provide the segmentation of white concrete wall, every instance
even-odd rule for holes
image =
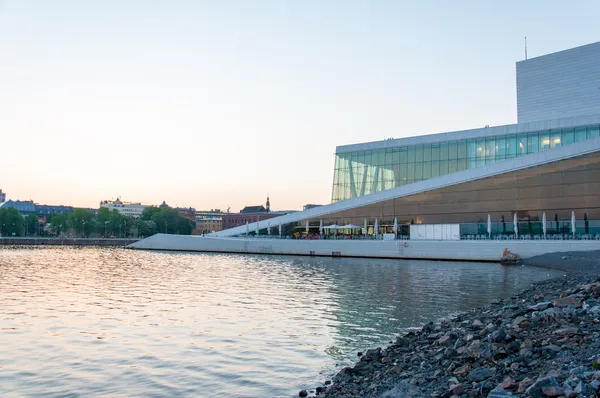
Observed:
[[[311,255],[332,256],[332,252],[338,252],[341,257],[404,258],[456,260],[491,261],[499,261],[505,248],[526,258],[542,254],[555,252],[600,250],[600,241],[484,241],[418,241],[322,240],[260,239],[220,238],[158,234],[128,246],[131,248],[138,249],[242,253],[300,255]]]
[[[523,123],[569,117],[591,115],[600,113],[600,42],[518,62],[516,66],[517,78],[517,96],[518,122]]]

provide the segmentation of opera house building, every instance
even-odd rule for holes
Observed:
[[[289,238],[325,240],[332,239],[355,239],[360,243],[389,240],[406,242],[380,248],[392,257],[422,257],[432,245],[408,254],[404,250],[413,250],[415,240],[545,240],[549,239],[596,242],[589,249],[600,249],[600,42],[517,62],[516,66],[517,92],[517,124],[489,126],[467,130],[339,146],[335,150],[331,204],[217,232],[210,236],[215,239],[230,239],[229,243],[192,243],[199,250],[211,246],[216,251],[233,251],[300,254],[301,249],[280,249],[287,244],[264,241],[252,249],[251,238]],[[357,246],[334,246],[317,243],[309,253],[319,255],[321,244],[325,253],[341,253]],[[169,243],[144,248],[167,248],[176,241],[171,237]],[[556,249],[557,245],[546,245],[540,252]],[[495,245],[488,250],[499,250]]]

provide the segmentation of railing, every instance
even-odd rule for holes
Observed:
[[[566,234],[547,234],[547,236],[526,234],[516,236],[512,234],[492,235],[491,238],[486,234],[466,234],[461,236],[460,240],[549,240],[595,240],[600,241],[600,234]],[[308,236],[304,235],[300,237],[272,235],[257,235],[251,234],[238,236],[233,238],[254,239],[275,239],[298,240],[305,240],[309,241],[318,240],[356,240],[363,241],[384,240],[382,235],[375,236],[371,235],[327,235],[317,236],[319,235]],[[396,240],[410,240],[410,235],[397,235]]]
[[[600,240],[600,234],[556,234],[536,235],[525,234],[516,236],[514,234],[500,235],[492,235],[491,238],[485,234],[480,234],[476,235],[462,235],[460,240]]]

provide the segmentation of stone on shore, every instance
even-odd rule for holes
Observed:
[[[437,323],[427,323],[419,330],[402,335],[387,347],[366,350],[353,367],[344,368],[333,378],[333,384],[323,383],[326,387],[317,389],[317,397],[427,397],[450,398],[554,397],[577,398],[593,397],[600,393],[600,279],[596,274],[581,272],[569,276],[535,284],[528,290],[509,299],[499,300],[486,307],[474,309]],[[597,262],[600,271],[600,252]]]

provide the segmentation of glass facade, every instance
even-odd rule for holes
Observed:
[[[395,218],[399,225],[400,235],[406,235],[410,224],[460,224],[462,235],[486,234],[488,213],[490,215],[494,234],[513,234],[513,216],[517,212],[519,234],[540,235],[542,228],[541,221],[546,213],[548,234],[570,234],[571,213],[575,211],[577,234],[600,234],[600,152],[590,154],[468,182],[351,209],[309,220],[311,231],[317,231],[320,221],[325,225],[368,225],[368,233],[372,233],[376,221],[379,233],[391,232]],[[297,223],[297,228],[304,228],[305,221]],[[365,232],[358,229],[358,235]]]
[[[336,154],[333,183],[332,202],[353,198],[431,178],[478,167],[537,152],[544,151],[577,142],[598,137],[600,133],[599,124],[579,127],[547,130],[541,131],[434,143],[373,150],[349,152]]]

